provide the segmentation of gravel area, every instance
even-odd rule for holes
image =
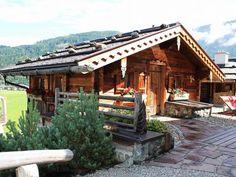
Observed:
[[[207,118],[205,117],[200,117],[195,119],[199,120],[204,121],[209,123],[213,125],[211,126],[217,125],[225,128],[229,128],[236,127],[236,116],[230,116],[219,114],[212,114],[212,116]]]
[[[86,177],[158,177],[156,176],[161,177],[225,177],[225,176],[212,173],[194,170],[179,169],[166,167],[147,166],[139,165],[134,165],[128,168],[111,168],[107,170],[101,170],[96,172],[92,174],[86,175]]]

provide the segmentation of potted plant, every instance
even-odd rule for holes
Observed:
[[[187,93],[187,92],[182,89],[184,88],[175,88],[177,89],[172,89],[170,96],[170,100],[172,101],[183,100],[188,100],[189,98],[189,93]]]

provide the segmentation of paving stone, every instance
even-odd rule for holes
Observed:
[[[220,147],[217,149],[223,152],[231,152],[236,154],[236,149],[228,148],[224,147]]]
[[[171,154],[167,154],[161,157],[154,161],[158,162],[165,163],[175,164],[183,160],[185,158],[183,156]]]
[[[187,150],[184,148],[178,147],[174,149],[174,151],[182,153],[187,153],[191,150]]]
[[[192,161],[193,160],[184,159],[184,160],[178,163],[179,164],[182,166],[191,165],[199,165],[200,162]]]
[[[224,166],[232,167],[236,167],[236,157],[234,157],[226,159],[223,163]]]
[[[180,145],[180,147],[188,150],[197,149],[201,148],[202,146],[197,145],[190,143],[188,144],[184,144]]]
[[[193,153],[189,153],[185,158],[185,159],[194,161],[198,162],[202,162],[201,161],[205,160],[206,157]]]
[[[236,177],[236,168],[232,168],[234,169],[231,169],[231,175],[233,175],[233,177]]]
[[[230,167],[220,166],[218,168],[217,166],[216,173],[218,174],[227,176],[231,176],[231,168]]]
[[[236,153],[232,152],[224,151],[220,151],[223,153],[221,154],[227,155],[232,157],[236,157]]]
[[[205,147],[203,148],[205,149],[213,151],[216,151],[218,148],[218,146],[213,145],[209,145]]]
[[[183,157],[187,155],[187,152],[180,152],[173,150],[169,152],[171,153],[170,154],[176,155],[183,156]]]
[[[219,157],[214,159],[210,158],[206,158],[204,161],[204,163],[215,165],[219,166],[220,164],[221,166],[224,161],[225,160],[229,158],[229,156],[225,155],[221,155],[223,156],[219,156]]]
[[[199,155],[200,155],[212,158],[214,159],[222,155],[221,151],[217,150],[213,151],[203,148],[198,151]]]
[[[186,164],[183,164],[181,167],[185,169],[199,170],[202,171],[210,172],[215,173],[216,171],[216,166],[214,165],[202,163],[198,162],[200,163],[197,163],[195,162],[193,165],[189,164],[190,165]]]

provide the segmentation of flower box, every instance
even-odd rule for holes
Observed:
[[[182,95],[172,94],[170,96],[170,100],[173,101],[184,100],[188,100],[189,98],[189,93],[186,93]]]

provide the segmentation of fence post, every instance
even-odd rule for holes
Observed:
[[[36,164],[30,164],[32,165],[27,165],[19,167],[16,169],[16,177],[39,177],[39,173],[38,168]]]
[[[138,116],[139,116],[140,108],[140,107],[142,103],[142,94],[140,93],[135,93],[135,98],[134,103],[135,103],[134,118],[134,128],[136,133],[137,128]]]
[[[55,88],[55,111],[56,111],[59,101],[58,102],[59,94],[59,88]]]
[[[1,113],[0,118],[0,134],[4,133],[3,124],[4,126],[7,122],[7,112],[6,99],[4,97],[0,97],[1,103],[2,104],[1,108],[1,112],[0,115]]]

